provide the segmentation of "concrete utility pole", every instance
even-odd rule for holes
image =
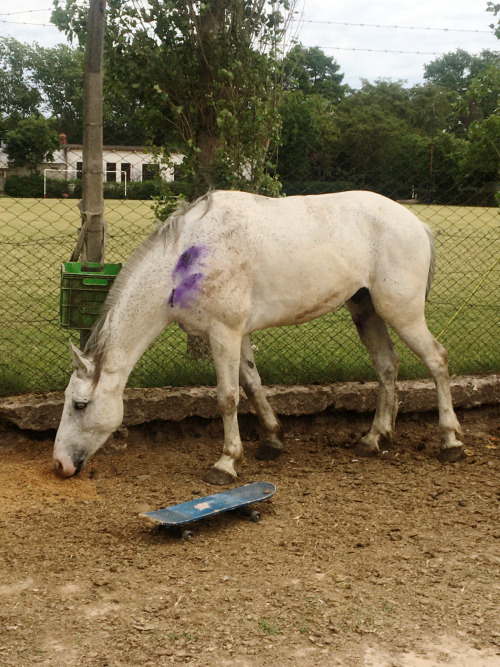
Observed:
[[[103,174],[102,156],[103,152],[103,122],[102,118],[103,60],[104,33],[106,0],[90,0],[86,49],[84,88],[84,123],[83,158],[82,224],[87,223],[87,229],[84,242],[83,257],[84,263],[95,262],[103,264],[104,260],[106,237],[106,223],[104,219]]]
[[[103,59],[106,0],[90,0],[86,49],[84,81],[84,121],[83,144],[83,174],[81,210],[82,225],[78,241],[71,260],[76,261],[82,256],[82,269],[89,269],[88,262],[97,263],[103,267],[107,236],[107,224],[104,217],[103,178],[102,156],[103,152],[103,122],[102,118]],[[82,349],[87,341],[89,332],[81,331],[80,342]]]

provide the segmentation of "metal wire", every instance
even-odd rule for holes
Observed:
[[[0,329],[0,392],[6,396],[22,392],[63,389],[67,382],[71,368],[68,350],[68,332],[59,327],[60,265],[70,257],[75,245],[81,223],[74,183],[50,180],[47,197],[0,197],[0,309],[2,325]],[[415,199],[404,203],[436,232],[437,270],[427,309],[429,327],[448,348],[451,373],[500,371],[500,218],[499,208],[473,205],[453,206],[423,203]],[[342,308],[311,323],[257,332],[252,337],[256,361],[265,383],[306,383],[372,379],[374,375],[368,355],[362,346],[346,309]],[[132,252],[156,226],[151,199],[144,199],[146,171],[138,165],[127,167],[127,198],[118,164],[134,164],[136,153],[117,157],[117,170],[106,175],[117,180],[106,184],[106,217],[109,227],[107,262],[125,262]],[[215,383],[214,369],[210,360],[193,358],[190,354],[186,334],[176,325],[171,325],[142,357],[131,375],[130,383],[135,386],[194,385]],[[428,373],[418,359],[396,340],[396,345],[402,359],[400,377],[423,377]],[[384,194],[390,194],[392,184],[386,183],[383,188]],[[69,332],[77,340],[77,330]]]

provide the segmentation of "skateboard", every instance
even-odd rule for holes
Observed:
[[[266,500],[274,495],[276,488],[271,482],[256,482],[208,496],[199,498],[155,511],[144,513],[139,515],[155,525],[176,529],[184,539],[191,539],[194,535],[192,530],[181,528],[186,524],[224,512],[238,510],[241,515],[255,522],[260,521],[261,515],[257,510],[251,508],[250,505]]]

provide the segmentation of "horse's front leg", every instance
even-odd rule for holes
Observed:
[[[205,481],[212,484],[221,485],[228,484],[234,481],[237,476],[237,470],[243,459],[243,451],[237,419],[237,409],[239,401],[239,375],[241,340],[241,335],[222,325],[214,328],[210,335],[210,340],[217,377],[217,389],[218,403],[222,416],[224,427],[224,439],[223,454],[206,476]]]

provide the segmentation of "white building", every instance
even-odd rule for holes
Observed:
[[[160,165],[153,155],[143,146],[104,146],[102,160],[103,180],[110,182],[135,182],[153,179],[159,172],[164,180],[170,182],[174,180],[174,165],[181,164],[184,155],[176,153],[170,155],[170,165]],[[66,178],[70,179],[81,178],[83,163],[83,146],[78,144],[67,144],[65,135],[61,135],[61,147],[54,152],[52,162],[41,165],[38,170],[48,178]],[[0,192],[3,192],[5,181],[8,177],[14,174],[24,175],[30,173],[26,170],[16,168],[9,162],[4,146],[0,146]]]
[[[163,179],[169,182],[174,180],[174,166],[159,165],[152,154],[147,152],[144,146],[103,146],[102,166],[104,180],[108,182],[135,182],[153,179],[159,170]],[[83,162],[83,146],[76,144],[66,144],[62,135],[61,148],[54,153],[54,165],[63,170],[68,170],[68,178],[81,177]],[[183,154],[171,154],[170,159],[173,164],[180,164],[183,158]]]

